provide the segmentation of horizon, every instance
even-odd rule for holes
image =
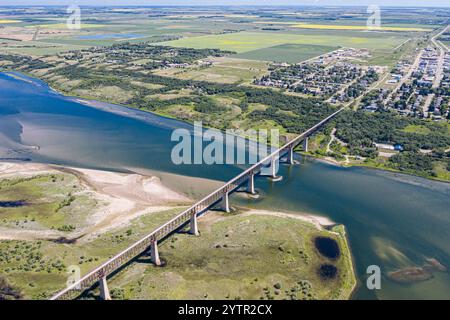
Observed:
[[[439,0],[429,1],[425,3],[419,0],[406,1],[398,0],[380,0],[376,1],[372,0],[350,0],[346,1],[340,0],[335,1],[329,0],[317,0],[311,1],[285,0],[278,4],[276,0],[263,0],[259,1],[253,0],[233,0],[229,1],[203,0],[187,1],[193,3],[188,3],[184,0],[152,1],[154,3],[148,3],[148,1],[134,0],[127,3],[122,3],[122,1],[108,0],[93,1],[85,0],[78,0],[74,1],[66,0],[59,1],[55,0],[48,0],[44,2],[33,0],[26,0],[18,1],[14,3],[10,0],[0,0],[0,6],[5,7],[19,7],[23,6],[36,7],[58,7],[70,5],[77,5],[85,7],[326,7],[330,8],[339,7],[366,7],[370,5],[377,5],[381,7],[392,8],[450,8],[450,2]]]
[[[128,8],[132,7],[141,8],[152,8],[175,7],[183,7],[187,8],[192,7],[267,7],[265,8],[271,7],[275,8],[280,7],[287,7],[296,8],[307,7],[316,8],[320,7],[329,8],[366,8],[367,5],[320,5],[307,4],[297,5],[292,4],[292,5],[287,4],[281,5],[272,5],[250,4],[230,4],[232,5],[219,4],[211,5],[195,4],[187,5],[175,4],[143,5],[136,4],[128,5],[100,4],[84,4],[78,6],[83,7],[105,7]],[[7,4],[3,4],[2,5],[0,1],[0,7],[67,7],[68,4],[37,4],[33,5],[19,4],[15,4],[11,5]],[[430,6],[417,6],[419,5],[412,6],[390,5],[383,5],[382,8],[409,8],[413,9],[418,8],[424,9],[429,8],[450,8],[450,6],[436,6],[438,5]]]

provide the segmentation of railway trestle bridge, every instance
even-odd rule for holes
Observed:
[[[189,224],[189,233],[195,235],[199,235],[197,220],[198,216],[204,213],[211,208],[218,207],[224,211],[230,212],[229,195],[234,192],[240,187],[245,186],[248,193],[255,194],[255,175],[262,175],[262,169],[270,174],[263,174],[276,180],[280,178],[276,176],[276,164],[283,157],[285,157],[287,164],[294,164],[294,149],[302,142],[304,147],[307,152],[308,138],[318,130],[325,124],[345,109],[345,106],[327,117],[295,138],[285,144],[223,185],[176,216],[90,272],[63,290],[51,297],[51,300],[63,300],[74,299],[97,283],[99,284],[101,298],[107,300],[111,299],[107,283],[107,277],[118,270],[133,259],[145,252],[150,251],[151,261],[156,265],[161,265],[161,262],[158,251],[158,242],[164,239],[181,228]]]

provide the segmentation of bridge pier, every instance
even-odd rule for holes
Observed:
[[[294,165],[294,146],[292,146],[291,148],[290,146],[287,156],[287,163],[292,165],[293,163]]]
[[[308,147],[309,137],[306,137],[303,141],[302,148],[303,146],[303,151],[306,152],[308,152]]]
[[[158,250],[157,241],[156,240],[151,243],[151,249],[150,247],[151,253],[151,260],[156,266],[160,266],[161,264],[160,257],[159,259],[159,254]]]
[[[228,213],[230,212],[229,199],[229,192],[226,192],[223,196],[221,201],[219,205],[221,210],[226,211],[224,212]]]
[[[197,215],[195,213],[191,215],[190,222],[190,228],[189,233],[193,235],[197,236],[199,235],[197,219]]]
[[[256,194],[255,189],[255,185],[254,178],[255,174],[251,174],[249,177],[247,185],[247,189],[246,192],[253,195]]]
[[[111,300],[111,298],[109,290],[107,283],[107,281],[106,276],[105,276],[101,278],[99,282],[100,288],[100,297],[104,300]]]
[[[277,171],[276,161],[277,161],[275,157],[272,157],[270,167],[270,177],[272,180],[273,181],[278,181],[282,180],[282,176],[278,176],[276,175]]]

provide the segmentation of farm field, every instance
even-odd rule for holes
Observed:
[[[362,31],[367,30],[367,25],[337,25],[315,24],[305,24],[296,24],[291,27],[305,29],[318,29],[327,30],[331,29],[338,30],[357,30]],[[430,28],[406,27],[384,26],[379,27],[373,29],[375,30],[388,31],[400,31],[421,32],[428,32],[434,30]]]
[[[30,26],[31,27],[37,27],[47,29],[64,29],[67,27],[66,23],[52,23],[50,24],[42,24]],[[99,24],[91,24],[85,23],[87,24],[81,24],[80,27],[81,29],[100,28],[104,26],[105,25]]]
[[[336,46],[375,49],[373,48],[391,50],[403,42],[406,38],[396,35],[392,35],[382,38],[352,37],[348,37],[343,34],[339,36],[317,35],[307,35],[261,32],[240,32],[236,33],[185,38],[172,41],[158,43],[161,45],[166,45],[178,47],[187,47],[199,49],[204,48],[214,48],[233,51],[240,53],[286,44],[300,44],[328,46],[332,44]]]
[[[154,73],[159,75],[178,78],[179,79],[186,79],[200,81],[205,81],[223,83],[249,83],[256,77],[260,77],[266,73],[269,65],[264,61],[248,60],[244,57],[241,57],[244,59],[235,59],[240,56],[236,56],[232,58],[228,57],[222,57],[213,59],[213,65],[207,68],[197,67],[182,69],[163,69],[155,71]]]
[[[22,22],[20,20],[4,19],[0,19],[0,24],[9,24],[14,23],[18,23]]]
[[[313,45],[284,44],[272,47],[260,49],[239,54],[234,57],[238,58],[259,60],[268,61],[282,62],[293,63],[298,63],[312,58],[332,51],[338,49],[338,47],[331,46]]]
[[[339,20],[335,21],[331,24],[329,20],[312,19],[310,20],[304,19],[304,22],[299,23],[298,21],[263,20],[254,21],[251,23],[258,25],[274,25],[290,27],[294,27],[301,25],[303,25],[312,29],[328,29],[333,30],[329,27],[336,27],[336,29],[361,30],[366,30],[367,17],[363,19]],[[429,31],[441,27],[436,24],[408,23],[396,23],[390,22],[388,23],[382,23],[381,29],[395,31],[417,31],[415,32]]]
[[[49,55],[72,50],[79,50],[90,47],[89,46],[60,44],[56,43],[52,43],[33,41],[14,41],[2,40],[2,43],[8,44],[4,46],[0,46],[0,53],[14,53],[35,56]]]

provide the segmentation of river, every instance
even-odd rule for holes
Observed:
[[[353,299],[450,299],[450,276],[448,272],[436,272],[430,280],[409,284],[400,284],[389,279],[385,274],[396,269],[424,265],[426,258],[433,258],[450,268],[450,184],[404,175],[363,168],[342,168],[303,157],[298,165],[280,167],[280,174],[284,177],[282,181],[276,182],[261,178],[256,179],[256,187],[262,196],[257,199],[250,199],[237,195],[232,196],[231,204],[261,209],[320,215],[346,226],[359,282]],[[171,160],[171,151],[176,142],[170,141],[171,132],[176,128],[191,129],[190,125],[136,110],[95,101],[95,107],[81,103],[75,99],[57,94],[41,81],[18,74],[0,73],[0,160],[17,159],[82,167],[122,171],[129,170],[142,173],[159,175],[165,184],[197,198],[211,190],[222,181],[226,181],[240,172],[242,167],[230,165],[175,165]],[[366,288],[366,268],[371,265],[378,265],[383,273],[380,290],[370,290]],[[196,183],[192,183],[193,179],[187,177],[202,178]]]

